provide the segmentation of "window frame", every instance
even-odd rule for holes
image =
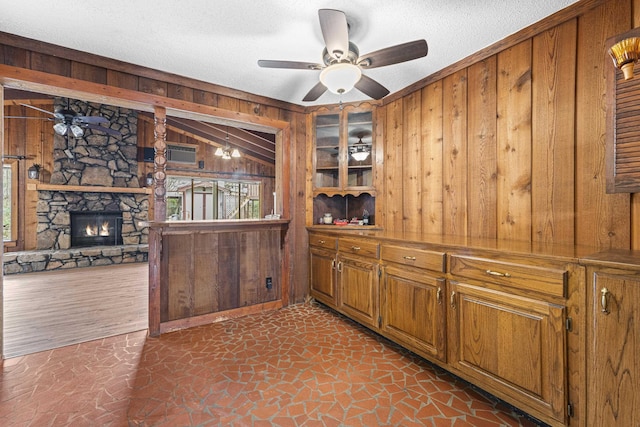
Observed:
[[[17,159],[3,159],[3,179],[4,177],[4,168],[7,167],[11,169],[11,204],[11,215],[10,219],[11,223],[11,238],[8,240],[4,240],[4,232],[3,235],[3,244],[5,248],[10,247],[16,247],[19,239],[18,232],[19,234],[19,225],[18,223],[19,219],[18,215],[19,203],[18,185],[19,177],[19,163]],[[3,216],[4,214],[4,200],[3,202]],[[4,216],[3,221],[4,223]]]

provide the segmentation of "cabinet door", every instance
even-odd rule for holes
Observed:
[[[347,119],[347,151],[348,159],[346,163],[347,168],[346,175],[346,187],[350,189],[365,188],[371,188],[373,185],[373,153],[373,124],[371,111],[363,112],[348,112]]]
[[[337,306],[337,300],[335,276],[336,255],[335,251],[329,251],[311,247],[310,250],[310,294],[319,301],[328,305],[334,308]]]
[[[592,347],[588,353],[588,424],[602,426],[640,426],[640,394],[637,389],[640,384],[640,330],[638,324],[640,317],[640,275],[631,273],[600,271],[589,271],[593,281],[592,296],[589,303],[591,329],[594,336],[588,341]]]
[[[339,309],[347,315],[355,320],[372,327],[377,328],[379,313],[378,307],[379,287],[379,279],[378,275],[379,267],[377,263],[363,259],[346,257],[339,254],[338,261],[338,269]]]
[[[454,282],[449,283],[449,363],[456,370],[476,384],[545,421],[553,420],[565,422],[566,407],[565,390],[566,378],[564,312],[564,307],[535,299],[518,296],[478,286]]]
[[[341,127],[339,114],[331,114],[327,115],[317,115],[315,121],[315,129],[314,188],[340,188],[340,159],[341,155],[340,144]]]
[[[381,309],[382,325],[382,333],[422,355],[433,357],[441,361],[445,361],[446,357],[445,351],[446,343],[445,279],[431,276],[422,271],[413,271],[392,267],[385,267],[383,277]]]

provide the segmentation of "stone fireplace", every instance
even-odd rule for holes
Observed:
[[[36,250],[19,253],[8,253],[4,255],[4,270],[6,274],[110,264],[146,261],[148,256],[148,229],[145,223],[148,219],[149,194],[139,187],[137,153],[137,113],[132,110],[70,99],[68,108],[82,115],[98,115],[108,119],[110,128],[120,132],[121,138],[87,127],[80,138],[66,137],[55,134],[52,171],[47,176],[47,182],[41,182],[38,188]],[[77,234],[73,223],[79,216],[87,228],[86,215],[114,216],[118,217],[110,225],[106,225],[107,230],[117,236],[114,240],[101,235],[101,228],[105,218],[94,220],[97,230],[95,240]],[[67,99],[56,98],[54,108],[67,108]]]
[[[132,245],[148,243],[147,229],[139,223],[148,220],[149,195],[127,192],[127,188],[139,190],[137,151],[137,113],[132,110],[74,100],[70,100],[69,108],[83,115],[98,115],[108,119],[111,128],[121,133],[121,138],[87,128],[82,138],[64,137],[56,134],[54,138],[53,169],[49,184],[55,185],[55,190],[38,190],[37,214],[38,218],[37,239],[37,250],[72,248],[74,238],[72,234],[71,213],[81,214],[109,212],[121,212],[120,238],[117,244]],[[55,100],[55,108],[67,107],[66,99]],[[100,187],[100,192],[83,191],[83,187]],[[97,238],[96,245],[102,245]]]

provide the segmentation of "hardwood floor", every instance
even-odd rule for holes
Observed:
[[[136,263],[23,274],[4,276],[4,357],[9,358],[121,334],[142,330],[148,328],[148,263]]]

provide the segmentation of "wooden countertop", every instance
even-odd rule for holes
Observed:
[[[585,264],[604,264],[632,266],[640,266],[640,251],[624,250],[612,250],[600,251],[593,247],[561,244],[552,244],[541,242],[512,241],[495,239],[477,238],[462,236],[441,235],[410,232],[396,232],[379,229],[370,229],[366,226],[354,228],[347,227],[315,226],[309,226],[307,231],[340,236],[359,236],[376,240],[385,243],[391,243],[407,245],[426,245],[436,250],[463,252],[467,250],[483,250],[495,252],[539,256],[550,256],[556,258],[562,258],[572,262],[579,262]]]

